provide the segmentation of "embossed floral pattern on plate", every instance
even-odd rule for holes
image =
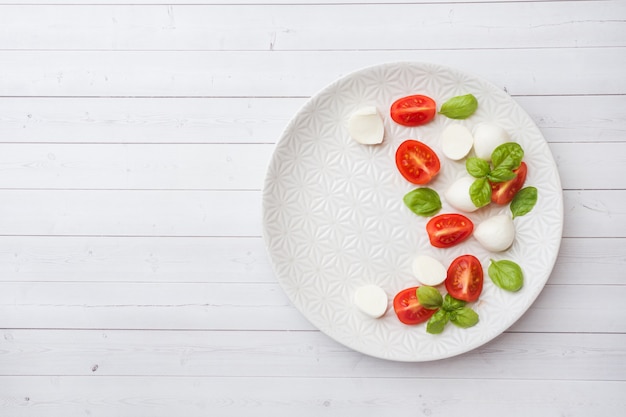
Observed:
[[[357,351],[376,357],[401,361],[429,361],[461,354],[484,344],[504,331],[523,315],[544,287],[555,262],[561,240],[563,219],[562,193],[558,171],[548,145],[534,122],[508,94],[482,79],[451,68],[433,64],[403,62],[384,64],[360,70],[339,79],[308,100],[291,121],[278,141],[266,176],[262,199],[264,237],[278,282],[293,303],[311,323],[335,340]],[[418,217],[404,206],[402,196],[415,187],[403,179],[395,167],[395,150],[402,141],[411,138],[423,141],[437,152],[442,162],[441,172],[429,185],[442,195],[443,213],[455,212],[443,198],[443,191],[456,179],[465,174],[464,161],[455,162],[444,157],[439,142],[439,134],[450,123],[461,123],[470,128],[483,121],[501,125],[524,149],[529,171],[526,184],[538,187],[539,201],[532,212],[515,220],[517,235],[513,246],[505,252],[494,254],[483,249],[474,238],[454,248],[438,249],[430,246],[425,230],[427,219]],[[392,297],[401,290],[418,284],[411,274],[411,260],[418,254],[429,254],[448,266],[454,258],[465,253],[473,254],[480,259],[485,269],[485,284],[480,300],[473,306],[480,316],[480,323],[469,329],[461,329],[449,324],[441,335],[428,335],[424,325],[406,326],[398,321],[391,306]],[[409,128],[395,124],[389,117],[389,106],[398,98],[412,94],[427,94],[440,105],[451,96],[473,93],[480,103],[477,112],[468,119],[456,121],[441,115],[425,126]],[[348,136],[347,121],[352,112],[365,105],[375,105],[384,119],[385,137],[383,144],[370,146],[357,143]],[[486,274],[489,258],[513,260],[521,266],[525,275],[525,286],[517,293],[509,293],[494,286]],[[363,284],[377,284],[387,292],[391,307],[382,319],[366,318],[352,303],[354,291]],[[476,225],[491,215],[508,212],[508,206],[490,206],[467,215]]]

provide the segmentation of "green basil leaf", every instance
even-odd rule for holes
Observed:
[[[429,286],[420,286],[417,290],[417,297],[420,304],[424,307],[428,309],[437,309],[441,307],[443,302],[443,298],[440,292],[436,288]]]
[[[450,312],[454,311],[465,306],[466,302],[462,300],[459,300],[454,298],[448,294],[446,294],[442,305],[442,310]]]
[[[492,162],[494,169],[499,168],[505,168],[511,170],[517,169],[520,165],[524,155],[524,151],[518,143],[512,142],[507,142],[496,147],[492,153]]]
[[[470,116],[476,111],[478,104],[476,97],[471,94],[465,94],[467,95],[456,96],[446,101],[441,107],[439,113],[453,119],[465,119]]]
[[[470,192],[470,197],[474,205],[479,208],[484,206],[490,203],[491,199],[492,190],[487,178],[479,178],[474,181],[470,187],[469,194]]]
[[[472,176],[476,178],[482,178],[487,176],[490,172],[491,168],[488,162],[480,158],[475,157],[471,157],[466,160],[466,169],[468,173]]]
[[[511,170],[507,168],[496,168],[489,173],[487,177],[490,182],[498,183],[508,181],[513,179],[518,175]]]
[[[508,291],[515,292],[521,289],[524,281],[523,274],[521,267],[513,261],[505,260],[496,261],[492,259],[488,269],[488,273],[494,284],[503,289]]]
[[[433,334],[438,334],[442,333],[446,325],[449,320],[449,313],[444,310],[439,310],[428,320],[426,327],[426,332]]]
[[[420,216],[427,217],[434,215],[443,207],[439,196],[437,192],[430,188],[424,187],[415,189],[406,194],[403,199],[404,202],[411,211]]]
[[[514,197],[510,205],[510,209],[513,215],[513,218],[517,217],[522,216],[530,212],[534,207],[537,201],[538,195],[536,187],[525,187],[518,192]]]
[[[475,311],[468,307],[463,307],[456,310],[450,314],[450,321],[457,326],[463,328],[468,328],[473,326],[477,324],[479,320],[479,315]]]

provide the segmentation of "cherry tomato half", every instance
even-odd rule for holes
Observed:
[[[436,111],[436,104],[434,100],[429,97],[422,95],[413,95],[397,99],[392,105],[390,111],[391,118],[400,125],[412,127],[422,125],[428,123],[435,117]]]
[[[416,140],[410,139],[401,143],[396,152],[396,164],[399,171],[405,179],[414,184],[422,185],[427,183],[440,171],[440,160],[434,151],[425,144]]]
[[[460,214],[452,213],[450,214],[442,214],[434,217],[428,221],[426,228],[430,242],[434,247],[441,248],[448,248],[460,243],[469,237],[473,231],[474,225],[470,219]]]
[[[428,320],[436,311],[436,309],[427,309],[420,304],[417,295],[417,287],[412,287],[400,291],[394,298],[393,304],[394,310],[399,320],[403,323],[409,325],[419,324]]]
[[[492,192],[491,201],[497,204],[504,205],[510,203],[519,190],[523,187],[527,174],[527,165],[521,161],[521,165],[516,169],[512,171],[517,174],[516,177],[508,181],[497,183],[491,183]]]
[[[482,291],[483,285],[483,270],[480,261],[472,255],[463,255],[458,257],[453,261],[448,269],[445,284],[446,289],[451,296],[457,299],[469,302],[477,301]]]

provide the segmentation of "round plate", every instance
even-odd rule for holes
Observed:
[[[367,355],[398,361],[427,361],[458,355],[484,344],[504,331],[523,315],[544,287],[556,259],[562,235],[563,205],[559,175],[548,145],[534,122],[508,94],[480,78],[440,65],[407,62],[384,64],[360,70],[336,81],[308,100],[287,126],[276,147],[268,169],[263,192],[263,233],[277,279],[291,301],[313,325],[338,342]],[[438,249],[430,245],[425,229],[427,219],[414,214],[403,204],[403,195],[417,187],[403,179],[395,165],[395,152],[400,143],[409,138],[417,139],[429,145],[441,158],[441,171],[428,186],[439,192],[444,206],[439,214],[455,212],[444,199],[443,193],[454,180],[466,174],[465,161],[451,161],[441,153],[440,134],[451,123],[460,123],[471,129],[481,121],[502,126],[523,147],[528,170],[526,185],[538,188],[538,203],[531,212],[515,219],[516,239],[510,250],[499,253],[488,252],[472,237],[454,248]],[[484,289],[479,300],[471,305],[480,316],[479,324],[463,330],[449,323],[441,335],[428,335],[423,324],[408,327],[398,320],[390,303],[400,290],[418,285],[411,271],[412,260],[420,253],[437,258],[446,266],[461,254],[472,254],[481,260],[485,273]],[[479,108],[466,120],[453,120],[438,114],[432,122],[420,127],[408,128],[394,123],[389,116],[389,108],[396,99],[413,94],[423,94],[431,97],[440,105],[451,97],[470,93],[477,97]],[[364,106],[375,106],[384,120],[385,138],[380,145],[362,145],[351,139],[347,130],[347,122],[352,112]],[[490,260],[510,259],[520,264],[525,276],[524,288],[512,294],[495,286],[486,273]],[[368,318],[353,305],[355,290],[367,283],[383,287],[389,298],[390,307],[381,319]],[[476,225],[491,216],[509,212],[509,207],[490,205],[467,215]]]

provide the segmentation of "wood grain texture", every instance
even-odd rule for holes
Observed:
[[[307,97],[254,97],[232,98],[228,97],[164,98],[99,98],[39,97],[0,97],[0,143],[52,142],[57,143],[228,143],[275,143],[293,114],[306,102]],[[538,126],[549,143],[585,142],[589,143],[626,142],[626,116],[622,110],[626,105],[626,95],[586,95],[542,96],[512,96],[522,106]]]
[[[626,161],[626,2],[615,0],[582,1],[506,0],[413,1],[331,0],[319,2],[271,1],[141,0],[0,1],[0,415],[4,417],[73,416],[374,416],[401,414],[416,416],[620,416],[626,407],[626,313],[622,307],[626,291],[626,191],[623,166]],[[364,67],[390,61],[426,61],[451,66],[479,76],[508,92],[541,128],[556,161],[564,190],[564,237],[549,282],[527,313],[503,334],[471,352],[445,360],[415,364],[384,361],[352,351],[322,334],[290,303],[275,278],[261,234],[261,192],[266,167],[285,125],[308,98],[337,78]]]
[[[57,0],[39,0],[35,1],[30,1],[27,5],[115,5],[219,5],[224,5],[224,1],[206,0],[134,0],[130,1],[110,0],[64,0],[62,4]],[[280,4],[293,5],[298,3],[294,0],[274,0],[270,2],[266,0],[232,0],[227,3],[231,5],[273,4]],[[326,0],[322,2],[312,3],[310,4],[380,4],[381,0]],[[432,0],[395,0],[394,3],[398,4],[411,3],[432,3]],[[25,5],[19,0],[3,0],[1,5]],[[484,0],[480,3],[489,2],[516,2],[520,0]],[[577,1],[594,2],[599,2],[605,0],[560,0],[572,3]],[[524,0],[525,3],[544,2],[549,2],[555,0]],[[455,0],[454,3],[476,3],[476,0]]]
[[[116,283],[38,282],[18,283],[2,282],[0,286],[0,328],[84,329],[219,330],[314,330],[312,326],[290,302],[277,283],[258,284],[254,283],[233,284],[229,283],[161,283],[157,286],[150,283]],[[614,309],[626,295],[626,285],[547,285],[529,310],[509,330],[517,332],[541,332],[626,333],[626,311]],[[578,307],[582,298],[601,300],[583,309]]]
[[[419,416],[465,414],[469,408],[478,415],[496,417],[504,415],[524,417],[531,412],[533,416],[548,417],[564,413],[573,417],[586,417],[590,412],[617,416],[622,411],[625,383],[621,381],[513,380],[481,380],[475,384],[464,379],[380,378],[311,378],[303,376],[295,378],[179,377],[100,377],[47,376],[0,378],[0,384],[8,385],[5,396],[6,410],[11,416],[46,417],[49,408],[65,415],[88,414],[94,416],[108,416],[113,413],[120,417],[133,416],[142,413],[157,417],[175,414],[200,415],[216,412],[225,417],[247,415],[258,411],[259,415],[288,416],[343,416],[348,412],[366,416],[374,416],[383,413],[408,413]],[[485,392],[489,393],[489,399],[485,399]]]
[[[197,191],[167,190],[56,190],[20,189],[16,190],[0,190],[0,198],[5,202],[0,207],[0,235],[100,236],[143,236],[254,237],[261,236],[262,224],[261,191],[221,190]],[[626,237],[626,210],[622,204],[626,199],[626,190],[567,190],[563,192],[565,214],[563,236],[582,238],[590,237],[619,238]]]
[[[582,48],[470,49],[428,50],[326,51],[171,51],[0,51],[0,62],[4,62],[0,90],[1,96],[146,97],[176,96],[181,97],[254,97],[311,96],[336,79],[360,69],[385,62],[408,61],[438,62],[481,77],[514,95],[547,95],[626,94],[626,83],[621,70],[626,64],[626,47]],[[249,75],[253,67],[255,76]]]
[[[99,144],[0,144],[0,189],[44,189],[143,190],[147,189],[188,190],[260,190],[263,186],[264,175],[274,149],[274,144],[212,144],[208,145],[186,144],[144,144],[140,145],[118,144],[105,145]],[[626,157],[626,147],[621,143],[555,143],[550,145],[562,180],[562,187],[566,190],[611,189],[626,190],[626,178],[622,175]],[[605,178],[600,185],[593,174],[601,170]]]
[[[0,236],[0,282],[88,282],[211,283],[276,283],[262,237],[171,237],[27,236]],[[564,238],[549,283],[555,285],[624,285],[626,280],[622,273],[623,266],[626,261],[626,240],[622,238],[595,238]]]
[[[550,379],[623,381],[626,363],[615,363],[615,359],[625,354],[626,336],[622,334],[536,333],[505,333],[482,347],[446,361],[411,364],[385,361],[355,352],[337,343],[318,331],[287,332],[283,331],[254,332],[244,331],[124,331],[108,330],[4,330],[0,343],[0,369],[3,375],[53,376],[61,374],[76,376],[133,376],[138,373],[145,376],[252,377],[297,377],[302,375],[318,378],[465,378],[469,375],[483,379],[535,379],[537,370],[527,365],[530,360],[542,368],[542,378]],[[23,355],[31,358],[26,364],[19,361]],[[43,337],[47,342],[46,346],[40,345]]]
[[[625,46],[622,41],[626,35],[626,5],[620,1],[604,1],[590,8],[588,3],[557,2],[521,3],[484,3],[470,4],[454,3],[396,4],[391,7],[385,4],[343,4],[235,5],[212,5],[82,6],[0,6],[0,27],[16,36],[0,38],[0,49],[141,50],[368,50],[386,49],[393,38],[393,49],[467,49],[482,48],[488,44],[490,48],[567,47]],[[48,21],[51,12],[57,12],[56,19]],[[429,16],[423,20],[416,16]]]

